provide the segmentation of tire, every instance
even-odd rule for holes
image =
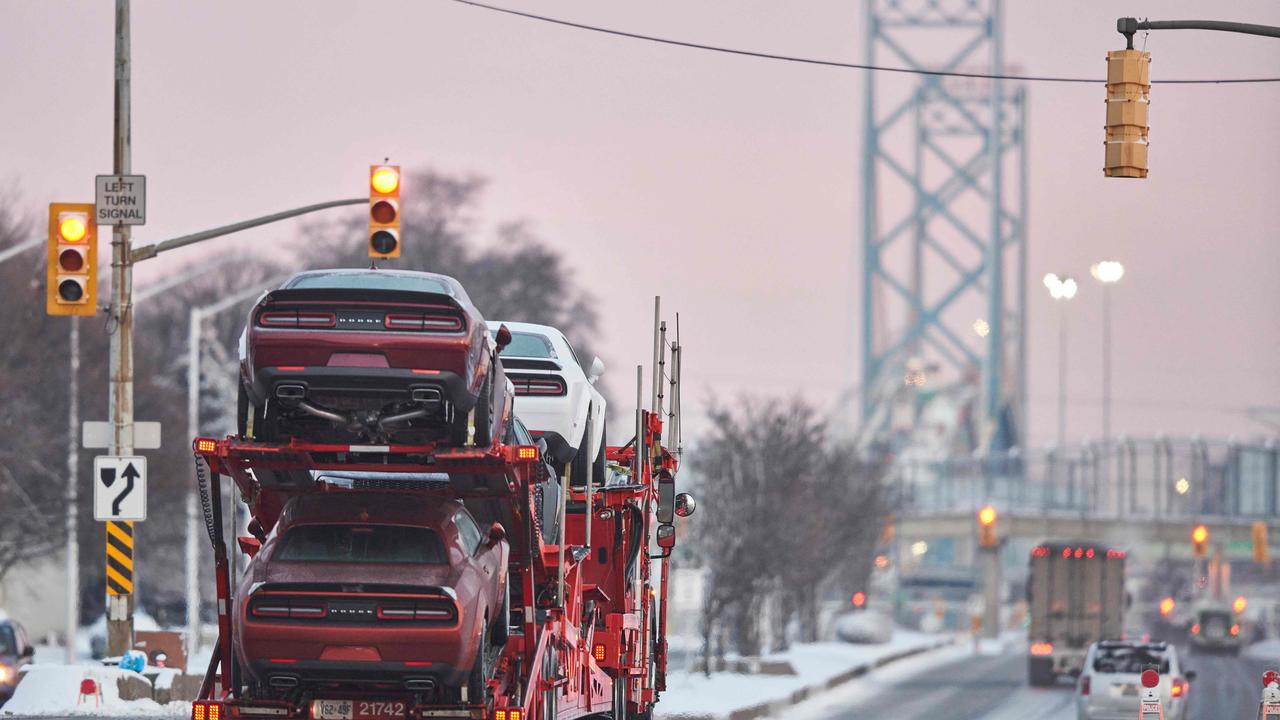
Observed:
[[[588,473],[591,468],[591,458],[589,458],[589,448],[593,432],[592,409],[589,405],[587,413],[587,419],[585,423],[583,435],[576,453],[571,462],[571,485],[576,488],[585,487]]]
[[[598,485],[603,486],[607,484],[607,478],[606,474],[607,470],[606,452],[607,440],[607,421],[602,421],[602,430],[600,444],[594,463],[593,476]]]
[[[492,625],[491,634],[493,645],[497,647],[505,646],[509,638],[511,621],[511,579],[508,575],[505,585],[503,604],[496,620]]]
[[[1046,687],[1056,684],[1056,675],[1052,669],[1052,663],[1047,663],[1042,661],[1030,660],[1028,663],[1028,684],[1033,687]]]
[[[486,688],[488,679],[491,673],[489,667],[490,641],[489,629],[486,625],[482,632],[477,651],[476,659],[468,676],[466,685],[467,693],[466,704],[471,705],[487,705]]]

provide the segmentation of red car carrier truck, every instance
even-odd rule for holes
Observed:
[[[301,440],[263,442],[238,437],[193,439],[197,480],[215,561],[219,638],[191,716],[195,720],[242,718],[311,718],[315,720],[416,720],[435,717],[480,720],[542,720],[582,718],[648,719],[665,686],[667,562],[675,541],[675,518],[693,513],[693,498],[677,493],[680,343],[666,341],[665,324],[655,330],[654,408],[636,410],[636,435],[624,446],[607,448],[608,476],[584,482],[558,477],[528,433],[509,433],[485,447],[451,445],[448,439],[421,445],[334,444]],[[226,481],[233,483],[249,511],[248,536],[229,537],[222,497]],[[250,556],[243,578],[233,577],[231,552]]]

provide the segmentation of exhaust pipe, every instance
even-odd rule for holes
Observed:
[[[285,407],[295,407],[305,399],[306,393],[306,389],[304,385],[290,384],[283,384],[277,386],[275,390],[275,396]]]
[[[296,676],[282,675],[272,675],[269,679],[269,685],[274,688],[285,689],[290,689],[295,687],[299,684],[299,680]]]
[[[299,400],[296,404],[297,408],[312,415],[346,427],[352,425],[352,420],[346,416],[317,407],[304,400]]]
[[[420,417],[424,417],[430,412],[426,409],[418,409],[394,415],[386,416],[379,418],[378,422],[379,428],[384,429],[389,426],[399,424]]]
[[[433,405],[438,405],[442,400],[442,392],[437,388],[416,388],[411,390],[411,398],[413,402]]]
[[[404,681],[404,687],[408,690],[418,692],[434,692],[436,685],[435,679],[430,678],[423,679],[409,679]]]

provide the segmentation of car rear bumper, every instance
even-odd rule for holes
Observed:
[[[357,408],[340,406],[355,403],[378,407],[391,402],[418,402],[432,407],[446,401],[466,412],[476,404],[476,396],[471,393],[463,378],[454,372],[395,368],[308,366],[259,367],[254,373],[251,390],[255,404],[274,402],[283,395],[298,396],[327,407],[339,406],[341,410]]]
[[[466,676],[466,672],[445,663],[416,664],[388,661],[350,661],[298,660],[294,662],[280,662],[281,659],[261,659],[250,662],[251,673],[261,682],[272,688],[285,689],[301,686],[337,683],[352,685],[399,685],[402,689],[419,691],[458,686]]]
[[[440,683],[455,685],[462,680],[474,659],[474,649],[467,646],[467,639],[471,637],[461,626],[433,628],[311,627],[281,626],[263,623],[246,623],[241,629],[239,643],[242,658],[260,681],[270,684],[272,676],[291,677],[303,683],[334,681],[357,683],[390,682],[398,683],[415,678],[432,678]]]

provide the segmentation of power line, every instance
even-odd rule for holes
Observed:
[[[1012,80],[1016,81],[1096,84],[1106,82],[1103,79],[978,73],[932,70],[860,64],[739,49],[660,37],[602,27],[506,8],[472,0],[450,0],[456,3],[546,23],[620,37],[686,48],[747,57],[845,69],[959,78]],[[1199,79],[1180,79],[1153,81],[1153,84],[1228,84],[1273,83],[1280,82],[1280,77],[1257,78]]]

